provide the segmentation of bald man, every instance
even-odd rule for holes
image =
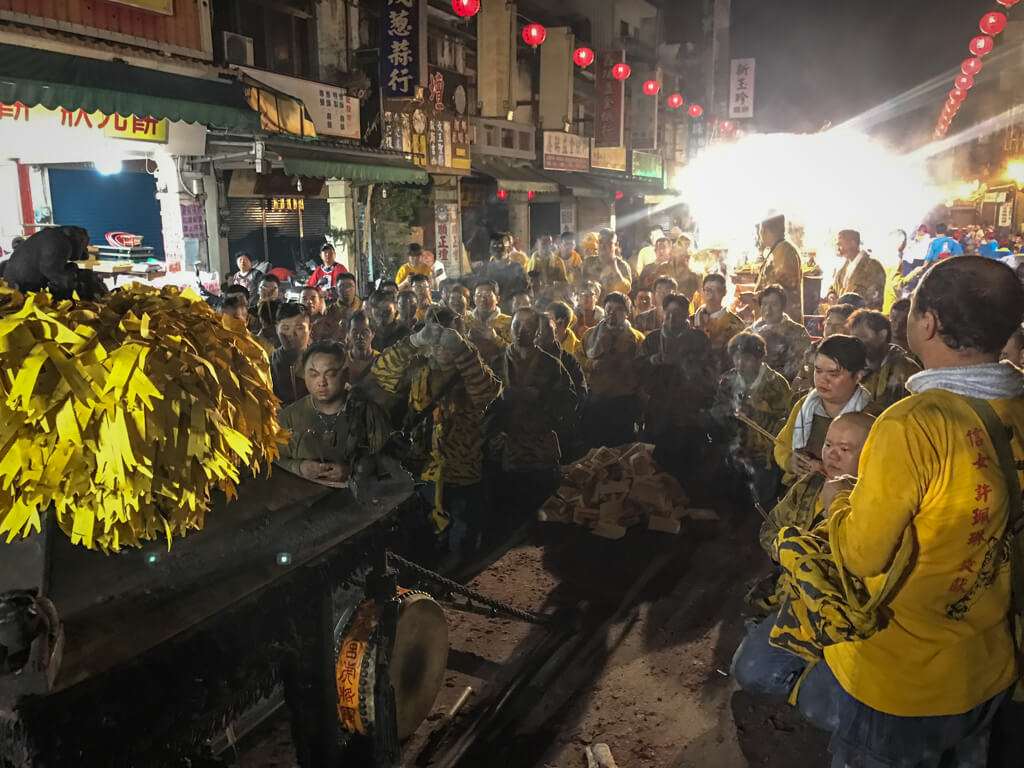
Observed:
[[[777,569],[772,574],[754,587],[748,595],[748,602],[764,611],[771,611],[763,621],[749,628],[732,661],[731,673],[743,690],[781,695],[788,695],[803,668],[803,659],[769,644],[770,633],[776,622],[780,588]],[[816,471],[800,478],[770,513],[771,523],[765,522],[760,531],[760,545],[774,559],[776,538],[780,528],[794,526],[806,530],[813,528],[823,517],[824,508],[822,493],[826,479]],[[824,444],[822,457],[825,470],[831,478],[856,478],[861,453],[875,418],[861,412],[838,416],[830,425]]]
[[[822,515],[823,509],[821,494],[826,478],[817,473],[811,473],[798,480],[770,514],[773,524],[764,523],[761,528],[760,539],[762,547],[774,558],[775,536],[782,527],[795,526],[804,529],[811,529]],[[861,452],[875,418],[865,413],[849,413],[836,418],[829,427],[822,449],[822,459],[824,470],[830,478],[848,477],[856,478]]]

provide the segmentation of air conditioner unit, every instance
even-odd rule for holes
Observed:
[[[254,66],[253,39],[250,37],[239,34],[226,31],[222,33],[223,37],[223,43],[224,57],[227,62],[232,64],[248,66]]]

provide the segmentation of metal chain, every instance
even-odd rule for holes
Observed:
[[[540,614],[532,613],[492,599],[463,585],[404,558],[388,550],[387,555],[389,561],[445,588],[448,592],[462,595],[488,608],[497,613],[501,613],[528,623],[539,624],[545,624],[549,620],[547,616]]]

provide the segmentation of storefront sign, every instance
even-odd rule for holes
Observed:
[[[0,104],[0,125],[7,121],[11,122],[57,124],[66,128],[83,128],[101,131],[106,137],[142,141],[166,143],[168,121],[146,117],[107,115],[101,112],[88,113],[83,110],[68,110],[63,108],[51,110],[41,106],[27,107],[19,102],[12,104]]]
[[[663,168],[662,159],[660,155],[656,153],[651,153],[634,150],[632,153],[632,175],[635,177],[644,178],[661,179],[663,175]]]
[[[1008,227],[1012,225],[1013,211],[1014,206],[1013,203],[1006,203],[999,207],[997,227]]]
[[[468,119],[455,117],[446,110],[437,110],[435,101],[423,103],[401,100],[385,101],[383,116],[382,147],[408,154],[413,163],[433,173],[465,175],[470,171],[469,129]]]
[[[595,145],[592,149],[591,156],[591,167],[594,168],[626,172],[627,168],[627,154],[625,146],[609,147],[599,147]]]
[[[459,216],[459,207],[457,203],[437,204],[435,211],[436,243],[436,258],[442,262],[459,261],[461,253],[461,238]]]
[[[349,96],[347,90],[332,85],[306,80],[247,67],[239,68],[256,81],[300,101],[305,107],[318,135],[332,136],[359,139],[361,135],[359,100]],[[293,130],[289,132],[304,135]]]
[[[431,122],[434,126],[432,130],[439,139],[443,136],[445,140],[443,153],[439,152],[435,157],[443,162],[429,162],[439,168],[451,168],[468,172],[471,166],[470,153],[470,135],[467,109],[468,101],[468,82],[466,76],[447,70],[436,69],[431,71],[428,81],[428,105],[427,113]],[[444,123],[442,127],[437,127],[437,123]]]
[[[108,2],[112,2],[117,4],[164,15],[174,15],[174,0],[108,0]]]
[[[301,211],[305,209],[304,198],[296,198],[292,197],[284,198],[278,198],[271,198],[266,201],[268,211],[274,212],[295,211]]]
[[[639,78],[634,84],[631,97],[631,108],[629,119],[631,142],[632,148],[643,150],[656,150],[658,146],[658,108],[660,97],[647,95],[641,87],[636,87],[639,82],[651,80],[661,83],[662,78],[661,70],[640,74],[634,71],[631,79]]]
[[[545,131],[543,135],[544,142],[543,153],[543,168],[547,170],[583,172],[588,171],[590,166],[589,149],[589,141],[584,137],[560,131]]]
[[[576,232],[576,204],[574,200],[570,202],[560,202],[560,232]]]
[[[1007,198],[1007,194],[1004,190],[1000,192],[989,192],[984,195],[983,203],[1001,203],[1005,202]]]
[[[421,71],[421,36],[425,22],[421,13],[422,0],[386,0],[382,18],[383,24],[381,67],[381,87],[385,98],[413,98],[420,83]]]
[[[204,205],[200,204],[184,204],[180,206],[181,210],[183,236],[187,239],[193,239],[206,240],[206,214]]]
[[[624,144],[624,81],[617,80],[612,75],[612,69],[614,65],[624,60],[625,52],[621,50],[598,52],[596,59],[595,71],[596,83],[596,112],[594,142],[596,147],[618,147]]]
[[[729,118],[754,118],[755,72],[755,59],[751,58],[744,59],[732,59],[731,64],[729,105]]]

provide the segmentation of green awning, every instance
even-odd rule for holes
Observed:
[[[0,102],[8,104],[19,102],[30,107],[38,105],[51,109],[98,111],[108,114],[131,115],[201,124],[216,128],[258,130],[260,126],[259,116],[246,102],[243,86],[237,82],[210,80],[176,75],[114,61],[101,60],[12,45],[0,45]]]
[[[485,160],[474,156],[472,163],[472,174],[478,177],[482,176],[492,178],[500,189],[517,192],[558,193],[558,185],[531,167],[525,166],[513,166],[498,160],[489,158]]]
[[[291,175],[332,179],[341,179],[358,183],[394,183],[427,184],[430,177],[426,171],[413,165],[400,156],[393,157],[385,153],[376,153],[347,152],[335,149],[312,153],[290,150],[285,150],[268,143],[268,148],[280,152],[285,172]]]

